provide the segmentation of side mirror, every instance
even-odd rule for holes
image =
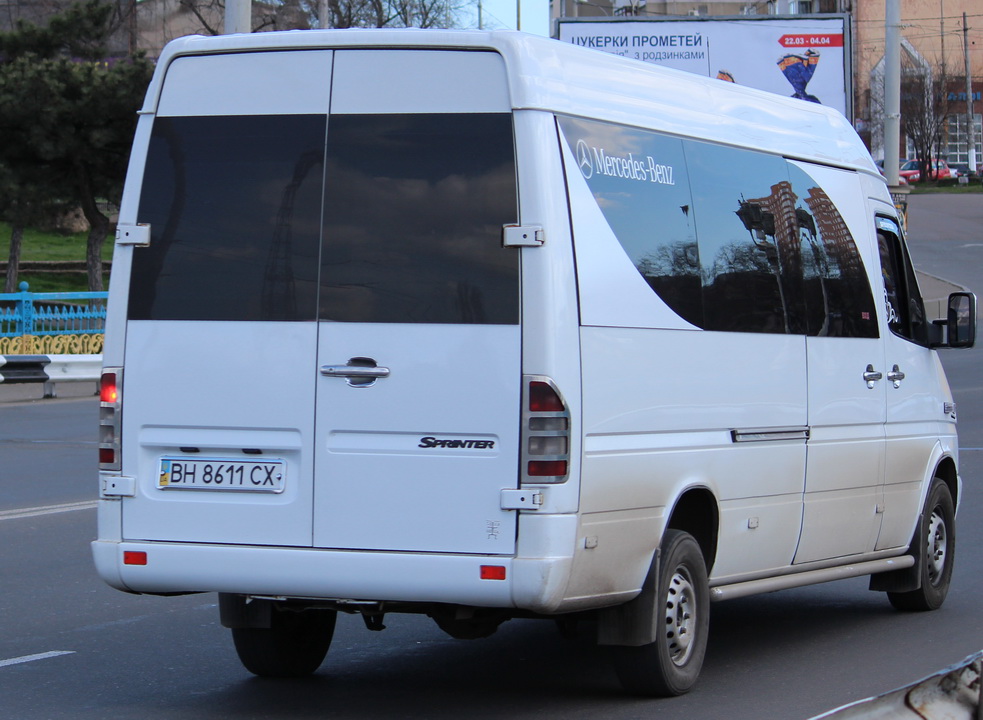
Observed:
[[[945,346],[952,348],[970,348],[975,344],[976,330],[976,298],[974,294],[969,292],[958,292],[950,294],[948,301],[948,308],[946,324],[947,332]]]

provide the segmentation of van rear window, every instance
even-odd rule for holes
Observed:
[[[163,117],[155,119],[147,160],[138,215],[139,222],[151,224],[151,246],[134,250],[129,305],[130,319],[181,320],[311,320],[315,318],[326,116],[296,115],[292,116]]]
[[[321,268],[319,316],[321,320],[359,322],[516,324],[519,317],[518,252],[501,247],[502,225],[517,222],[517,196],[512,119],[509,113],[451,114],[333,115],[329,121],[325,201],[325,235]]]
[[[129,313],[130,319],[306,321],[514,324],[519,320],[518,252],[501,247],[502,225],[518,222],[517,191],[512,119],[510,113],[432,114],[164,117],[154,120],[137,221],[151,224],[151,245],[134,250]]]

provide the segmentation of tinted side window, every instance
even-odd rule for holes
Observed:
[[[517,222],[517,194],[512,119],[510,114],[333,115],[329,122],[325,191],[324,250],[321,263],[319,318],[329,321],[516,324],[519,320],[518,251],[502,247],[502,225]]]
[[[652,289],[679,316],[697,326],[703,326],[703,314],[699,259],[688,177],[680,139],[612,124],[560,117],[559,121],[562,132],[601,211],[625,252]]]
[[[326,117],[314,115],[160,118],[154,122],[137,220],[151,225],[151,246],[134,249],[129,314],[132,319],[225,320],[311,320],[315,317]]]
[[[687,140],[684,146],[691,182],[702,273],[705,325],[706,330],[778,333],[805,333],[801,291],[801,259],[794,231],[794,202],[784,159],[773,156]]]
[[[898,226],[892,219],[879,217],[876,219],[878,246],[880,254],[887,316],[886,321],[891,332],[917,343],[926,345],[928,340],[928,322],[912,264]]]
[[[878,336],[875,308],[866,271],[858,249],[846,223],[825,191],[803,170],[790,164],[789,171],[795,193],[795,218],[802,262],[803,285],[808,334],[814,336],[874,338]]]

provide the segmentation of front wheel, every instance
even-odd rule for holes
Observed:
[[[271,626],[267,628],[232,628],[232,634],[237,654],[244,667],[255,675],[266,677],[302,677],[315,672],[324,660],[333,636],[337,615],[336,611],[320,610],[290,611],[274,607],[271,612]]]
[[[917,559],[921,566],[921,586],[916,590],[904,592],[888,592],[889,601],[897,609],[908,611],[924,611],[936,609],[942,605],[947,595],[950,585],[955,554],[955,509],[950,490],[943,480],[935,478],[929,491],[920,527],[913,542]]]
[[[658,629],[656,640],[649,644],[635,647],[619,646],[613,648],[615,669],[622,685],[629,692],[650,696],[677,696],[689,691],[697,680],[705,655],[709,625],[709,593],[706,566],[699,544],[688,532],[669,529],[663,539],[655,612]]]

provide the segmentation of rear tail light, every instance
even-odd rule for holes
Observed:
[[[569,473],[570,449],[570,413],[554,383],[548,378],[540,376],[526,376],[524,384],[525,392],[523,407],[522,448],[522,483],[557,483],[566,481]]]
[[[121,470],[120,445],[121,413],[122,399],[121,395],[122,383],[122,368],[105,368],[102,373],[100,383],[99,448],[99,464],[100,470]]]

